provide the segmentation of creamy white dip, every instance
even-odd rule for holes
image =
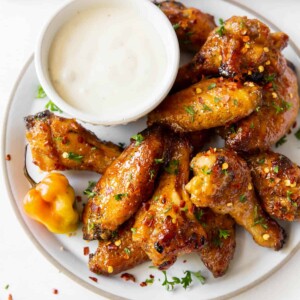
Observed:
[[[117,112],[125,112],[138,105],[147,96],[151,93],[155,85],[162,80],[167,66],[166,54],[163,42],[150,22],[142,17],[134,8],[124,5],[119,6],[111,5],[106,1],[104,5],[93,7],[78,13],[69,20],[57,33],[50,48],[48,65],[50,77],[54,87],[60,97],[74,107],[86,113],[96,114],[113,114]]]

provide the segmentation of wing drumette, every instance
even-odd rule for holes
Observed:
[[[245,228],[252,236],[256,243],[264,247],[274,248],[276,250],[282,248],[284,240],[284,232],[282,228],[263,211],[255,195],[254,189],[252,185],[251,176],[246,162],[233,151],[225,149],[213,149],[206,152],[197,154],[192,160],[191,165],[195,175],[186,187],[191,196],[191,200],[196,206],[203,207],[209,207],[216,213],[231,215],[237,223]]]

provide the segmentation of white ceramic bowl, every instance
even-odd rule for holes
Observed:
[[[59,107],[65,112],[76,118],[93,124],[110,125],[125,124],[129,122],[134,121],[144,116],[156,107],[166,96],[170,90],[176,77],[180,58],[178,41],[172,25],[162,11],[148,0],[75,0],[64,6],[48,21],[39,37],[35,53],[35,65],[38,77],[41,84],[49,98]],[[105,2],[110,2],[120,3],[126,1],[127,3],[147,20],[150,21],[157,33],[159,34],[164,46],[167,59],[165,71],[161,81],[155,87],[152,94],[142,99],[140,104],[134,107],[130,107],[126,110],[115,114],[105,114],[95,115],[84,112],[72,106],[59,96],[54,88],[49,75],[48,68],[48,57],[50,48],[55,37],[59,29],[79,11],[83,11],[91,6]]]

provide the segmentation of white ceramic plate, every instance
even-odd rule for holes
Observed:
[[[83,247],[89,246],[92,251],[96,246],[95,242],[86,243],[82,238],[81,230],[79,229],[76,236],[54,235],[50,233],[42,226],[27,218],[22,211],[21,202],[29,187],[27,182],[23,175],[22,170],[24,162],[25,134],[25,128],[23,118],[28,115],[43,110],[47,100],[35,99],[38,84],[32,56],[21,73],[13,91],[7,110],[2,143],[2,159],[7,154],[11,155],[12,161],[2,160],[2,169],[4,173],[5,183],[17,217],[27,233],[36,246],[45,256],[51,262],[66,274],[79,283],[97,293],[112,299],[205,299],[228,298],[239,293],[260,282],[277,270],[297,251],[300,240],[300,231],[299,224],[284,224],[288,234],[287,242],[282,250],[278,252],[256,246],[249,234],[239,228],[237,235],[237,246],[234,258],[226,275],[216,280],[205,268],[197,255],[191,255],[180,258],[174,266],[168,270],[168,275],[182,277],[185,270],[197,271],[201,270],[208,282],[204,286],[195,281],[191,287],[186,290],[180,287],[171,292],[166,291],[162,284],[163,275],[160,271],[149,269],[150,263],[146,263],[129,271],[136,276],[137,283],[125,282],[118,275],[110,278],[98,276],[98,283],[91,281],[88,276],[97,276],[89,271],[87,267],[88,257],[83,255]],[[257,17],[270,25],[274,30],[278,30],[275,26],[255,13],[230,1],[212,0],[208,1],[191,0],[182,2],[189,6],[198,7],[204,11],[215,15],[217,21],[219,17],[226,19],[233,15],[246,15],[250,17]],[[117,143],[122,142],[127,142],[131,136],[145,127],[145,119],[125,126],[107,127],[84,125],[95,132],[101,139],[110,140]],[[98,180],[98,175],[88,172],[70,172],[65,172],[77,194],[83,196],[82,192],[87,186],[88,180]],[[286,155],[299,164],[300,160],[299,154],[300,142],[290,133],[287,143],[275,150]],[[289,48],[285,52],[286,56],[296,65],[299,75],[300,71],[299,54],[291,41]],[[27,158],[29,171],[37,182],[45,176],[31,162],[30,153]],[[149,278],[149,274],[155,274],[155,281],[153,285],[142,288],[137,284]],[[183,263],[186,258],[187,262]]]

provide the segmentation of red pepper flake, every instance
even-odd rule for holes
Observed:
[[[6,155],[6,160],[9,161],[11,160],[11,155],[9,154]]]
[[[79,143],[83,143],[84,142],[84,138],[82,136],[78,136],[77,140],[78,140]]]
[[[187,261],[188,260],[184,260],[183,263],[186,263]]]
[[[143,287],[147,286],[147,283],[146,282],[142,282],[141,281],[140,286]]]
[[[83,252],[85,256],[88,255],[89,255],[90,251],[89,247],[84,247],[83,250]]]
[[[64,136],[62,139],[62,144],[68,144],[69,142],[69,141],[67,137],[68,136]]]
[[[149,276],[152,280],[153,278],[154,280],[155,276],[151,274]]]
[[[80,196],[76,196],[76,200],[77,202],[81,202],[82,201],[82,197]]]
[[[292,128],[296,128],[297,124],[297,120],[296,123],[295,121],[293,125]]]
[[[98,279],[95,277],[93,277],[89,276],[90,279],[95,282],[98,282]]]
[[[117,250],[118,249],[118,245],[117,247],[114,243],[111,243],[107,245],[108,250]]]
[[[58,289],[53,289],[53,294],[58,294],[59,293]]]
[[[127,281],[131,281],[135,282],[136,280],[134,276],[135,275],[133,275],[129,273],[124,273],[120,276],[123,280]]]
[[[13,298],[11,294],[8,295],[8,300],[13,300]]]

